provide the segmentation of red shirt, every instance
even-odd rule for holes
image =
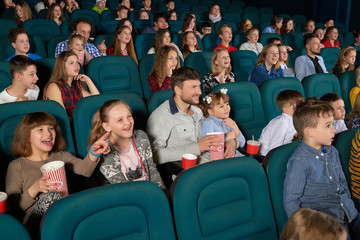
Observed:
[[[334,44],[334,46],[330,46],[332,45],[326,40],[325,39],[322,43],[324,47],[324,48],[329,47],[335,47],[340,48],[339,41],[335,41]]]
[[[148,78],[149,82],[149,85],[152,93],[154,93],[158,91],[163,90],[169,89],[171,88],[170,79],[172,79],[168,76],[166,76],[161,86],[158,85],[157,79],[155,74],[150,74]]]
[[[229,47],[226,47],[220,43],[213,51],[215,51],[217,49],[224,48],[228,50],[228,52],[235,51],[239,50],[238,49],[229,45]]]

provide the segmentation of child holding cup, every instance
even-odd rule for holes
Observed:
[[[225,93],[227,93],[227,89],[223,88],[219,92],[211,93],[206,96],[202,107],[204,116],[207,117],[202,124],[202,135],[203,137],[207,135],[221,132],[224,133],[224,143],[229,140],[233,139],[240,143],[240,147],[243,147],[245,144],[245,139],[235,121],[232,120],[229,116],[231,108],[229,102],[229,96]],[[228,158],[244,156],[237,150],[234,152],[228,152],[225,148],[224,158]]]
[[[61,192],[53,191],[59,187],[59,183],[50,183],[40,170],[41,166],[50,162],[59,160],[64,162],[73,172],[87,176],[91,176],[99,160],[99,156],[109,151],[109,147],[105,139],[108,135],[108,133],[98,139],[89,149],[89,153],[84,160],[79,159],[75,157],[70,153],[64,151],[66,145],[65,141],[61,135],[60,128],[53,116],[44,112],[35,112],[26,115],[19,124],[15,132],[12,148],[13,155],[20,157],[10,163],[7,171],[6,180],[6,192],[8,195],[8,203],[11,213],[25,224],[33,237],[37,237],[40,222],[42,217],[53,203],[62,197]]]

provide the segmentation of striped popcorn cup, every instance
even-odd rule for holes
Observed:
[[[49,177],[48,182],[52,183],[56,183],[56,185],[52,187],[57,191],[63,194],[61,195],[64,197],[68,196],[68,190],[66,177],[64,163],[63,161],[53,161],[48,163],[41,166],[40,170],[42,171],[43,175],[43,176],[47,176]]]

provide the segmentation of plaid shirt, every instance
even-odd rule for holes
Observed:
[[[96,46],[95,45],[88,42],[86,42],[84,46],[84,49],[94,57],[98,57],[102,56],[100,52]],[[57,44],[55,51],[55,58],[63,51],[69,50],[68,49],[67,44],[68,46],[68,39]]]
[[[170,89],[171,87],[170,81],[171,77],[167,76],[165,78],[161,86],[159,86],[157,79],[155,74],[150,74],[148,78],[149,82],[149,85],[152,93],[154,93],[158,91],[163,90]]]
[[[73,111],[76,105],[82,97],[82,93],[80,88],[77,84],[73,84],[76,86],[71,87],[67,84],[63,85],[63,86],[58,83],[56,83],[59,88],[60,89],[63,102],[64,105],[67,113],[70,119],[72,119],[73,113]]]

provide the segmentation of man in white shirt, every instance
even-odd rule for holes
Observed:
[[[297,91],[291,90],[284,90],[277,95],[276,101],[278,108],[282,111],[281,115],[271,120],[268,124],[263,130],[259,139],[260,145],[260,153],[262,156],[266,156],[270,150],[285,144],[291,143],[297,133],[294,126],[292,117],[296,107],[297,103],[304,100],[302,94]]]
[[[14,56],[9,62],[9,68],[12,79],[12,84],[7,88],[3,90],[0,94],[0,104],[18,101],[33,100],[37,100],[39,92],[39,89],[36,83],[38,81],[36,65],[35,61],[25,56],[21,55]]]

